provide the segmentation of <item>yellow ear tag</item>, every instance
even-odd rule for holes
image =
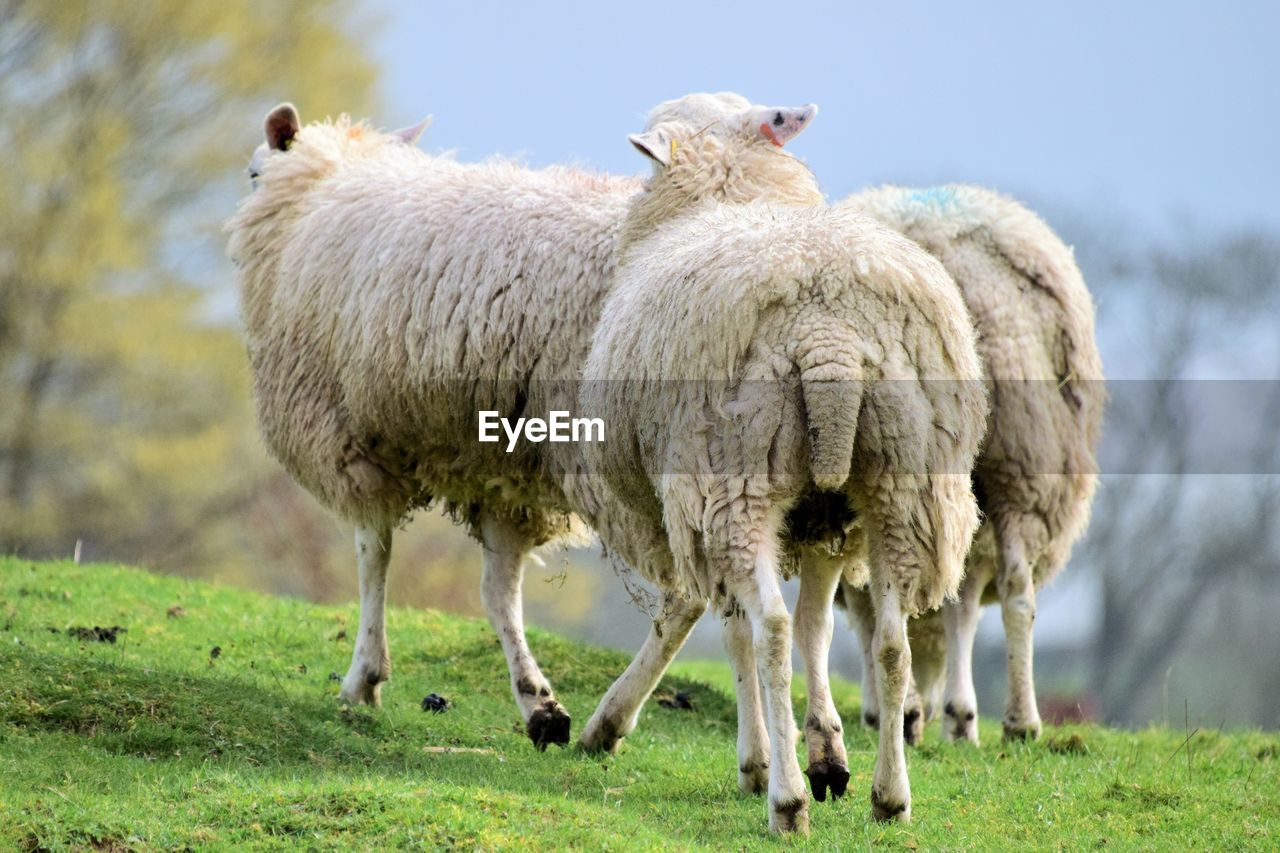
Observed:
[[[674,160],[677,147],[677,142],[673,137],[670,142],[670,154],[671,160]]]

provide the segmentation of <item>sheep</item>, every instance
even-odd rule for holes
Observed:
[[[414,131],[385,135],[346,118],[301,127],[296,110],[286,103],[267,115],[266,142],[251,163],[256,185],[228,223],[230,255],[236,264],[259,425],[267,447],[297,481],[334,513],[355,524],[361,611],[356,647],[339,695],[348,702],[377,705],[391,666],[384,626],[385,581],[393,528],[406,515],[437,500],[483,545],[482,599],[508,659],[513,692],[534,745],[568,742],[570,720],[525,642],[520,597],[523,558],[534,548],[585,540],[586,529],[566,502],[560,477],[538,450],[560,445],[526,445],[508,455],[501,445],[477,442],[477,412],[544,412],[571,407],[557,399],[582,365],[613,258],[618,228],[640,182],[560,168],[533,171],[503,160],[470,166],[411,147]]]
[[[972,678],[972,650],[981,604],[999,599],[1008,645],[1008,691],[1002,730],[1006,739],[1036,738],[1041,730],[1032,674],[1032,631],[1037,591],[1060,571],[1087,525],[1097,480],[1096,451],[1105,401],[1102,366],[1094,337],[1094,306],[1071,252],[1039,217],[1010,198],[973,186],[953,185],[925,190],[886,187],[851,196],[838,206],[862,212],[919,243],[939,260],[956,281],[976,325],[979,353],[993,390],[986,442],[973,475],[984,519],[968,559],[958,600],[911,628],[918,690],[913,719],[921,724],[942,705],[946,738],[978,741],[976,698]],[[840,592],[864,645],[864,708],[874,708],[875,682],[866,675],[872,622],[864,593],[846,582]],[[938,700],[941,655],[945,654],[945,694]],[[867,724],[878,722],[863,711]],[[939,620],[946,640],[939,638]]]
[[[793,188],[730,199],[718,189],[745,173],[744,158],[778,173],[794,166],[769,148],[764,132],[742,145],[738,135],[701,134],[680,123],[659,124],[631,141],[655,162],[645,198],[631,208],[621,241],[622,255],[586,361],[579,409],[603,417],[613,431],[608,445],[585,447],[588,474],[611,503],[624,505],[668,539],[675,564],[666,588],[692,601],[708,601],[748,630],[730,633],[738,678],[750,676],[741,661],[757,658],[767,708],[769,819],[771,829],[803,831],[807,826],[807,799],[794,749],[796,730],[790,704],[791,619],[777,586],[783,573],[799,571],[803,592],[827,618],[796,630],[830,636],[830,609],[843,561],[815,558],[820,544],[844,537],[848,519],[856,514],[870,557],[871,590],[876,602],[876,666],[883,720],[871,797],[873,817],[910,819],[910,794],[902,745],[901,707],[911,653],[905,642],[905,616],[937,607],[956,590],[978,516],[969,476],[987,418],[971,320],[945,269],[918,246],[861,214],[828,208],[812,183],[810,205],[797,205]],[[839,743],[839,721],[831,706],[828,719],[827,743]]]
[[[483,545],[482,599],[508,659],[512,689],[533,744],[568,743],[570,720],[525,642],[520,592],[524,557],[536,548],[586,541],[587,529],[568,500],[565,483],[577,481],[575,457],[553,444],[526,444],[513,454],[476,440],[478,412],[519,413],[568,409],[608,281],[621,225],[641,182],[560,168],[532,171],[506,161],[467,165],[425,154],[411,146],[426,124],[387,135],[344,118],[302,127],[296,109],[284,103],[266,116],[265,141],[250,161],[254,189],[227,224],[230,257],[236,263],[259,425],[268,448],[297,481],[334,513],[354,524],[360,584],[360,625],[352,661],[339,693],[344,701],[377,705],[391,666],[384,617],[386,575],[394,526],[406,515],[437,500]],[[607,544],[632,564],[650,560],[646,575],[664,578],[670,559],[664,536],[654,540],[619,507],[595,506],[590,520]],[[590,499],[590,482],[582,479],[574,493]]]

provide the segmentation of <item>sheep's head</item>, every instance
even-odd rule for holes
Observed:
[[[754,105],[735,93],[696,93],[662,103],[651,111],[645,132],[627,137],[638,150],[652,160],[656,169],[669,168],[682,133],[674,126],[682,125],[696,136],[708,135],[718,137],[740,148],[764,144],[780,149],[809,125],[819,110],[813,103],[797,107],[773,107]]]
[[[287,151],[296,138],[300,128],[300,120],[296,108],[290,103],[285,102],[276,107],[265,117],[264,126],[266,141],[258,146],[251,158],[248,170],[250,180],[255,188],[264,168],[268,156],[275,151]]]
[[[288,152],[303,131],[297,110],[290,102],[279,105],[269,112],[264,121],[265,142],[258,146],[251,158],[248,170],[250,181],[255,189],[271,158],[279,153]],[[385,134],[386,138],[400,144],[415,145],[432,120],[429,116],[417,124]],[[343,131],[350,138],[364,137],[365,127],[361,124],[351,125],[344,117],[337,125],[330,123],[312,126]],[[370,138],[376,138],[376,134],[370,134]]]
[[[810,169],[781,147],[810,124],[818,109],[813,104],[799,107],[766,107],[749,104],[738,95],[694,95],[662,104],[651,113],[649,127],[642,133],[629,136],[629,141],[653,163],[654,173],[629,213],[621,244],[625,246],[669,218],[703,203],[739,204],[761,202],[801,206],[820,204],[824,200]]]

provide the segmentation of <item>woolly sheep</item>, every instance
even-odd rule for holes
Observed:
[[[577,482],[575,493],[590,496],[590,483],[574,474],[577,461],[554,444],[526,444],[515,454],[475,440],[477,411],[513,414],[569,408],[612,266],[619,230],[639,182],[556,168],[535,172],[505,161],[466,165],[410,148],[425,124],[389,135],[343,119],[301,127],[296,110],[285,103],[267,115],[266,138],[249,165],[255,188],[228,223],[230,256],[236,262],[260,428],[269,449],[294,477],[335,513],[355,523],[361,606],[359,635],[341,695],[347,702],[377,704],[391,668],[384,621],[386,575],[393,527],[404,515],[437,499],[483,543],[483,601],[509,662],[512,688],[530,737],[539,746],[568,741],[569,720],[525,642],[520,594],[523,559],[535,547],[583,539],[586,532],[565,495],[565,482]],[[596,506],[590,519],[610,547],[632,563],[656,560],[644,573],[661,578],[670,559],[664,537],[646,542],[647,529],[630,523],[624,508]]]
[[[981,603],[1000,600],[1008,647],[1008,691],[1003,726],[1005,738],[1037,738],[1041,729],[1032,676],[1032,631],[1036,594],[1065,565],[1075,542],[1086,529],[1097,478],[1096,452],[1105,398],[1101,360],[1094,339],[1094,308],[1071,251],[1038,216],[1011,199],[973,186],[954,185],[925,190],[886,187],[852,196],[838,206],[866,214],[910,238],[933,254],[955,279],[975,323],[984,373],[994,387],[986,441],[973,475],[984,519],[968,561],[958,600],[911,628],[918,692],[914,719],[921,724],[942,705],[947,738],[977,740],[977,708],[972,676],[972,650]],[[846,583],[841,591],[864,645],[864,673],[870,664],[869,640],[873,625],[863,593]],[[864,675],[864,708],[874,708],[875,683]],[[940,703],[941,658],[946,653],[946,687]],[[938,637],[940,620],[945,631],[945,643]]]
[[[257,185],[228,224],[230,256],[236,261],[259,423],[266,444],[293,477],[336,514],[355,523],[361,606],[360,631],[341,695],[346,701],[376,704],[390,667],[384,624],[385,580],[393,527],[410,511],[440,499],[483,545],[483,601],[509,661],[513,692],[535,745],[568,742],[569,720],[525,642],[520,597],[523,559],[534,547],[584,535],[540,449],[559,446],[525,444],[515,452],[477,441],[477,412],[490,409],[507,415],[572,408],[555,398],[578,375],[602,299],[620,223],[640,182],[557,168],[535,171],[504,161],[466,165],[401,144],[412,135],[386,135],[344,119],[301,127],[295,109],[283,104],[266,119],[268,145],[253,159]]]
[[[657,163],[644,202],[633,207],[623,234],[623,254],[584,369],[581,410],[603,416],[614,431],[609,444],[585,450],[592,479],[608,486],[607,500],[625,505],[671,541],[675,590],[750,619],[750,636],[738,636],[758,657],[768,711],[770,827],[781,831],[807,827],[807,799],[794,751],[796,731],[790,704],[791,623],[778,582],[798,554],[802,586],[817,590],[828,620],[841,562],[812,559],[816,545],[844,535],[847,516],[857,514],[866,539],[877,615],[875,645],[883,724],[871,797],[876,818],[909,818],[910,795],[902,746],[901,707],[911,653],[905,642],[905,616],[936,607],[955,591],[978,518],[969,478],[987,414],[968,312],[943,267],[914,244],[860,214],[823,207],[814,185],[814,203],[803,207],[763,195],[732,204],[710,192],[691,205],[679,201],[695,180],[714,184],[749,170],[736,168],[744,153],[719,137],[661,124],[637,142]],[[829,724],[826,742],[839,742],[839,721],[831,707]]]
[[[1093,307],[1069,249],[1032,213],[1011,200],[974,187],[953,186],[921,191],[885,188],[844,201],[918,241],[935,254],[954,275],[975,318],[986,373],[1002,391],[989,421],[992,438],[975,474],[987,516],[968,558],[968,575],[958,604],[913,618],[909,631],[914,663],[904,713],[907,740],[918,743],[925,721],[947,708],[947,737],[977,739],[976,704],[972,681],[972,648],[980,600],[1003,599],[1010,650],[1009,694],[1004,725],[1006,737],[1037,737],[1040,727],[1031,672],[1031,627],[1034,617],[1034,592],[1060,569],[1086,525],[1096,480],[1095,451],[1104,400],[1101,366],[1093,334]],[[872,645],[874,610],[865,590],[866,568],[853,541],[843,550],[847,566],[837,601],[845,606],[860,637],[864,657],[863,718],[871,726],[879,725]],[[698,120],[711,122],[738,109],[745,99],[724,95],[699,98]],[[753,740],[751,718],[752,690],[739,690],[740,742]],[[996,529],[1005,531],[1006,548],[997,547]],[[819,668],[825,669],[825,656],[814,654]],[[947,678],[947,696],[941,696],[944,671]],[[802,595],[796,620],[806,612]],[[741,645],[729,636],[730,650]]]

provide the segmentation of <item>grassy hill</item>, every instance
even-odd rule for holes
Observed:
[[[324,607],[112,566],[39,563],[0,557],[0,848],[154,848],[184,846],[433,847],[768,847],[780,842],[767,836],[764,802],[738,793],[735,780],[734,714],[728,669],[719,663],[679,663],[659,690],[691,693],[694,712],[650,705],[618,756],[601,759],[564,748],[538,754],[522,733],[498,642],[485,622],[429,611],[394,610],[389,619],[394,664],[381,711],[339,708],[332,673],[342,674],[350,658],[356,607]],[[997,727],[984,727],[982,749],[942,744],[935,728],[911,755],[914,823],[882,827],[867,818],[874,745],[872,734],[851,723],[845,732],[853,775],[849,796],[836,803],[811,803],[812,845],[820,847],[1217,847],[1274,849],[1280,842],[1280,735],[1256,732],[1170,731],[1119,732],[1096,727],[1050,728],[1038,744],[1002,745]],[[579,728],[626,658],[533,630],[531,646]],[[835,695],[844,720],[857,721],[857,688],[837,682]],[[444,714],[425,713],[419,703],[429,692],[446,696],[454,706]],[[111,643],[72,629],[125,627]]]

